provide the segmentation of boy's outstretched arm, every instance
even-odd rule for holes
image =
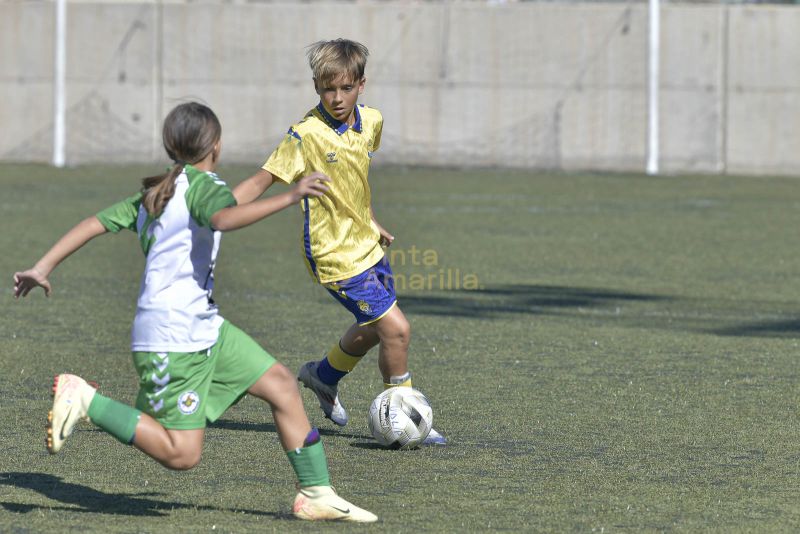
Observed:
[[[31,269],[14,273],[14,298],[24,297],[33,289],[40,286],[45,290],[45,295],[49,297],[51,292],[51,286],[48,279],[49,274],[65,259],[75,252],[92,239],[107,232],[106,228],[102,225],[96,215],[83,220],[66,233]]]
[[[238,204],[245,204],[251,202],[261,196],[274,182],[274,176],[268,171],[261,169],[255,174],[237,185],[233,190],[233,194],[236,199]]]
[[[242,204],[221,209],[212,216],[210,221],[213,228],[220,231],[229,231],[238,229],[254,223],[298,202],[304,197],[308,196],[317,197],[324,195],[329,189],[325,182],[329,182],[330,178],[319,172],[315,172],[299,180],[292,189],[284,193],[253,202]]]

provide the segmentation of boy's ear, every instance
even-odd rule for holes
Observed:
[[[316,78],[312,78],[314,85],[314,87],[316,94],[320,95],[320,92]]]
[[[358,85],[358,93],[359,95],[363,94],[365,86],[366,81],[366,77],[362,77]]]

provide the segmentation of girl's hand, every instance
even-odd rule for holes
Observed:
[[[329,177],[319,172],[316,172],[304,177],[298,181],[292,191],[292,202],[296,203],[306,196],[319,197],[325,194],[330,188],[325,183],[331,181]]]
[[[45,294],[49,298],[51,291],[51,286],[46,276],[42,274],[39,270],[34,267],[28,270],[14,273],[14,294],[15,298],[24,297],[33,289],[37,287],[43,287]]]

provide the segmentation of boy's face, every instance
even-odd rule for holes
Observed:
[[[343,74],[329,82],[319,83],[315,78],[314,82],[316,91],[326,111],[337,120],[350,124],[353,119],[353,111],[359,95],[363,94],[366,79],[362,77],[359,81],[354,81],[348,74]]]

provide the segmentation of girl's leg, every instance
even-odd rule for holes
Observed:
[[[56,377],[53,387],[54,399],[53,408],[49,414],[47,444],[49,451],[54,454],[59,451],[79,420],[87,417],[96,425],[123,443],[132,444],[168,468],[180,470],[189,469],[199,462],[202,450],[204,429],[182,430],[169,430],[160,425],[156,420],[136,409],[100,394],[80,377],[68,374],[63,374]]]
[[[177,470],[187,470],[193,468],[200,462],[204,437],[204,429],[178,430],[166,429],[150,416],[142,413],[136,428],[132,444],[137,448],[157,461],[167,468]]]
[[[293,502],[293,512],[296,517],[306,520],[334,520],[358,522],[373,522],[378,519],[375,515],[339,497],[331,487],[327,461],[318,431],[311,428],[306,415],[295,376],[284,366],[276,361],[247,392],[268,402],[272,410],[280,441],[295,472],[301,489]]]
[[[279,363],[274,363],[247,392],[252,395],[268,402],[271,408],[281,444],[286,451],[303,447],[304,442],[311,430],[303,405],[302,400],[295,376],[283,365]]]

